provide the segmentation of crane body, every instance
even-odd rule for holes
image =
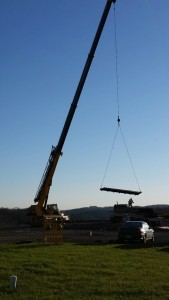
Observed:
[[[102,16],[93,41],[92,45],[85,64],[84,68],[77,87],[76,91],[64,124],[57,146],[53,146],[44,172],[38,189],[34,201],[36,204],[31,206],[32,211],[36,216],[41,217],[53,213],[57,214],[60,212],[57,210],[51,210],[51,205],[47,206],[48,197],[54,173],[58,163],[59,159],[62,154],[62,149],[66,139],[71,123],[77,107],[78,102],[86,80],[93,58],[104,27],[105,23],[111,7],[111,4],[116,2],[116,0],[107,0]]]

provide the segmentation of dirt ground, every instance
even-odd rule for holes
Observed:
[[[109,230],[92,230],[94,231],[86,230],[72,230],[66,229],[68,230],[64,230],[63,237],[64,235],[64,243],[87,244],[105,244],[116,243],[117,241],[117,232]],[[43,239],[44,233],[43,229],[37,228],[13,228],[9,229],[0,229],[0,243],[22,243],[39,242],[43,242]],[[156,231],[155,232],[155,244],[169,245],[169,230],[160,230]]]

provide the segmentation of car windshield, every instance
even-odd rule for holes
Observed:
[[[134,228],[132,227],[137,228],[141,228],[143,223],[141,222],[127,222],[123,224],[122,227],[123,228]]]

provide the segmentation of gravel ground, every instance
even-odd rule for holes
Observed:
[[[87,244],[104,244],[113,243],[117,242],[117,232],[108,230],[92,230],[94,231],[86,230],[72,230],[66,229],[68,230],[64,230],[64,243]],[[43,237],[44,233],[43,229],[31,228],[13,228],[9,229],[0,229],[0,243],[22,243],[39,242],[43,242]],[[165,229],[161,230],[155,231],[155,244],[164,244],[168,245],[169,243],[169,230]]]

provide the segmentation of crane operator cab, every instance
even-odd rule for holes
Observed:
[[[58,207],[58,205],[56,204],[48,204],[47,207],[47,214],[52,215],[59,215],[60,213]]]

